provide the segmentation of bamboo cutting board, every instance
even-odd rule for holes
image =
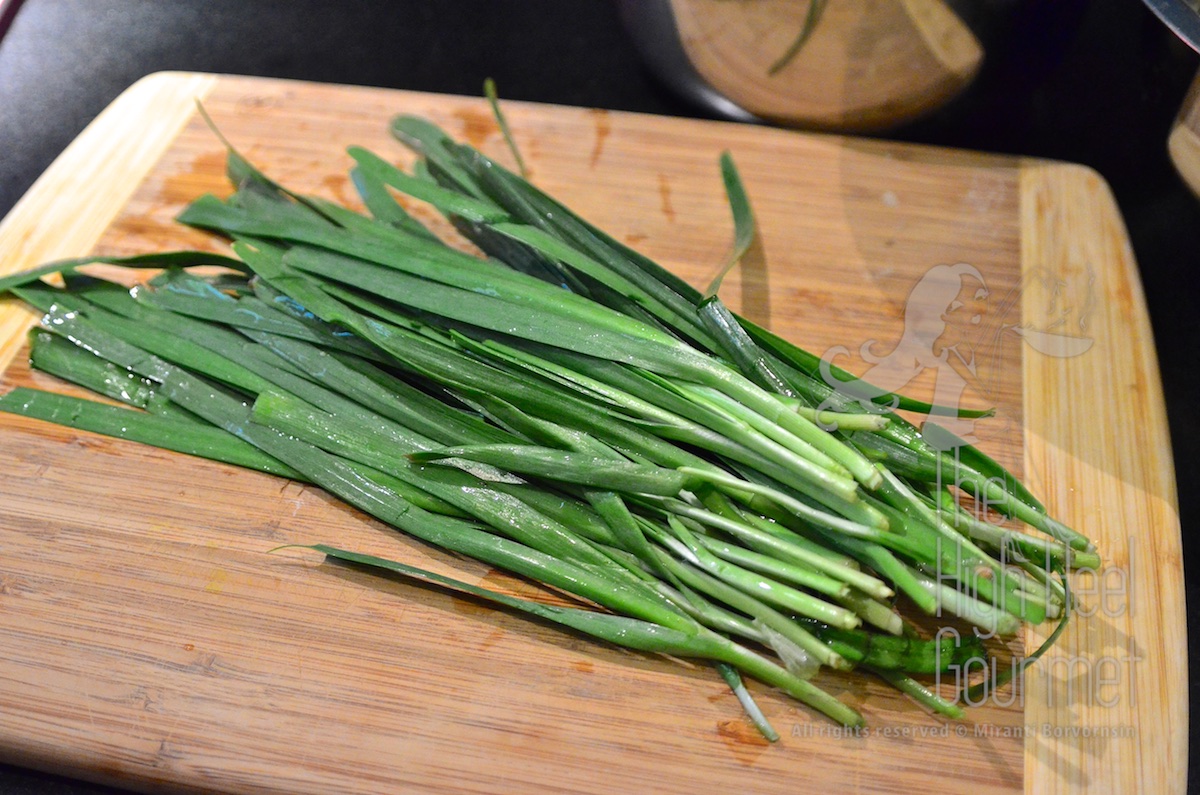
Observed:
[[[721,149],[732,150],[756,209],[762,241],[722,290],[734,308],[856,371],[882,366],[930,316],[962,362],[915,370],[905,390],[927,396],[956,383],[966,404],[998,409],[971,429],[985,449],[1021,475],[1054,515],[1096,539],[1106,566],[1072,578],[1081,608],[1057,648],[1026,672],[1021,686],[994,693],[958,724],[939,721],[872,681],[827,675],[820,683],[865,714],[871,728],[851,737],[765,687],[752,688],[784,739],[771,747],[757,737],[724,684],[706,667],[613,649],[428,589],[371,578],[300,554],[267,553],[281,544],[328,542],[396,558],[510,591],[533,594],[532,586],[399,537],[312,487],[0,414],[0,758],[134,788],[251,793],[732,791],[777,792],[824,787],[851,794],[945,788],[983,792],[1183,792],[1187,749],[1186,649],[1178,514],[1155,354],[1135,266],[1118,212],[1103,181],[1084,167],[732,125],[512,102],[506,111],[535,181],[587,217],[700,286],[710,278],[732,235],[716,162]],[[407,163],[385,126],[395,112],[422,114],[504,161],[508,154],[482,100],[224,76],[169,73],[142,79],[92,123],[0,225],[0,267],[5,273],[62,257],[222,245],[171,222],[185,202],[206,191],[225,193],[222,147],[195,114],[199,98],[228,138],[268,173],[293,189],[355,204],[344,148],[355,143]],[[23,331],[33,318],[11,301],[0,304],[0,364],[6,383],[63,388],[24,364]],[[956,266],[963,290],[931,305],[919,286],[936,265]],[[1044,635],[1041,628],[1013,645],[1032,650]]]

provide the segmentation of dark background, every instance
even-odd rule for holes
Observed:
[[[704,118],[705,112],[674,97],[643,68],[612,1],[595,0],[25,0],[0,43],[0,216],[4,215],[44,169],[99,111],[139,77],[160,70],[211,71],[477,95],[485,77],[494,77],[506,98]],[[1174,172],[1166,152],[1166,136],[1200,60],[1137,0],[1013,0],[981,74],[967,94],[934,116],[884,134],[893,139],[1079,162],[1095,168],[1111,185],[1123,214],[1140,268],[1159,352],[1178,477],[1186,567],[1193,580],[1200,569],[1197,546],[1187,535],[1200,510],[1198,466],[1190,451],[1200,440],[1193,398],[1200,388],[1197,257],[1200,253],[1200,204]],[[0,794],[96,795],[118,791],[18,767],[0,766]],[[1194,617],[1200,585],[1188,587],[1188,615]],[[1200,667],[1191,662],[1193,692]],[[1200,784],[1194,763],[1188,779]]]

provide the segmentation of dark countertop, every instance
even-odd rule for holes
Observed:
[[[25,0],[0,44],[0,216],[4,215],[46,167],[98,112],[137,78],[162,69],[222,72],[477,95],[485,77],[494,77],[507,98],[705,118],[706,113],[669,94],[644,70],[611,2],[603,0],[348,0]],[[1166,135],[1200,60],[1136,0],[1018,0],[1003,46],[993,52],[970,92],[935,116],[885,134],[893,139],[1079,162],[1095,168],[1111,185],[1125,219],[1141,272],[1161,363],[1179,487],[1181,524],[1186,528],[1200,515],[1200,469],[1186,451],[1200,443],[1200,428],[1187,396],[1199,393],[1200,280],[1191,269],[1200,255],[1200,204],[1174,172],[1166,153]],[[0,793],[17,794],[96,795],[118,791],[12,766],[0,766]],[[1200,551],[1184,534],[1185,566],[1193,581],[1200,568]],[[1200,586],[1189,585],[1188,613],[1195,618]],[[1190,665],[1193,694],[1200,670],[1193,656]],[[1195,763],[1188,779],[1200,785]]]

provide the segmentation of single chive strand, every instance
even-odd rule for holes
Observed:
[[[716,668],[736,697],[752,724],[769,742],[777,742],[780,738],[778,733],[771,725],[747,689],[737,669],[726,663],[717,663]]]
[[[474,596],[554,622],[626,648],[655,653],[711,658],[715,652],[710,637],[695,632],[688,633],[643,620],[585,609],[543,604],[536,601],[514,597],[392,560],[320,544],[305,547],[342,562],[379,570],[422,581]]]
[[[431,463],[460,458],[487,464],[505,470],[552,480],[625,493],[676,496],[687,484],[687,473],[628,461],[617,461],[605,456],[599,456],[528,445],[473,445],[449,447],[411,453],[408,457],[416,463]]]
[[[786,378],[779,373],[772,362],[748,335],[717,294],[721,282],[730,269],[736,264],[749,248],[753,238],[753,219],[749,218],[749,232],[739,228],[734,251],[726,265],[713,281],[708,290],[707,296],[696,309],[704,328],[713,336],[722,351],[736,364],[743,374],[768,391],[790,397],[796,394]],[[739,212],[735,206],[735,219]],[[748,203],[744,211],[749,212]],[[742,240],[743,235],[749,239]]]
[[[880,530],[817,510],[794,498],[775,489],[746,481],[732,476],[685,466],[677,469],[684,475],[728,489],[761,495],[809,522],[854,537],[876,540],[883,534]]]
[[[177,251],[146,254],[127,257],[98,257],[94,256],[54,261],[31,269],[0,277],[0,295],[11,291],[15,288],[34,284],[44,277],[56,274],[67,275],[82,267],[93,264],[104,264],[132,268],[159,269],[169,267],[206,267],[215,266],[245,272],[247,267],[241,260],[214,253],[191,251]]]
[[[816,29],[828,0],[809,0],[808,8],[799,33],[784,52],[769,66],[767,71],[768,75],[773,77],[780,72],[795,59]]]
[[[720,154],[719,163],[723,182],[734,225],[734,238],[731,249],[718,273],[710,283],[703,295],[705,300],[701,307],[718,294],[724,278],[740,261],[752,246],[757,236],[756,223],[750,201],[732,156],[727,150]]]
[[[888,416],[879,414],[838,412],[826,410],[819,410],[801,405],[791,405],[792,409],[823,429],[829,431],[841,431],[849,433],[858,431],[873,432],[881,430],[886,427],[891,421]]]
[[[959,706],[944,699],[927,687],[903,672],[887,670],[866,666],[864,668],[875,674],[912,699],[919,704],[936,713],[957,720],[965,718],[965,713]]]

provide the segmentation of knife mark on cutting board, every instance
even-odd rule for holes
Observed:
[[[492,133],[497,131],[497,126],[492,116],[488,113],[472,108],[464,108],[453,111],[453,116],[463,123],[462,136],[469,144],[478,149],[482,149],[484,143]]]
[[[589,110],[595,123],[595,139],[588,166],[593,169],[596,167],[604,149],[606,140],[611,131],[611,124],[607,110],[598,108]]]
[[[180,206],[207,192],[212,192],[219,196],[228,195],[232,189],[225,174],[226,153],[222,148],[203,152],[193,158],[186,168],[176,173],[170,173],[163,177],[156,198],[158,202],[170,206]]]
[[[322,178],[321,183],[330,196],[342,205],[352,207],[361,206],[361,202],[355,194],[349,189],[350,183],[349,179],[341,175],[328,175]]]
[[[676,214],[671,201],[671,190],[668,176],[664,173],[659,172],[658,177],[659,192],[661,200],[661,210],[669,222],[674,223],[676,218]]]
[[[482,652],[486,651],[496,644],[499,640],[505,636],[506,632],[501,629],[495,629],[480,643],[478,651]]]
[[[752,765],[771,743],[753,726],[741,719],[729,719],[716,722],[716,732],[733,755],[737,761],[744,765]]]

